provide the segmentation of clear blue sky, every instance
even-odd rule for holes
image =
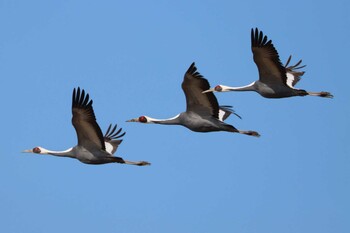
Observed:
[[[32,232],[111,232],[144,233],[211,232],[269,233],[350,232],[350,143],[349,138],[350,122],[349,73],[350,3],[346,0],[324,1],[239,1],[27,1],[1,0],[0,5],[0,96],[2,103],[0,162],[0,231],[13,233]],[[146,125],[128,123],[124,121],[144,114],[157,118],[169,118],[185,110],[185,99],[181,86],[184,73],[193,60],[211,85],[222,84],[237,86],[247,84],[257,79],[257,72],[250,49],[250,29],[257,26],[273,41],[284,63],[291,53],[295,60],[303,58],[306,72],[297,87],[313,91],[330,91],[336,98],[300,97],[276,100],[263,98],[255,93],[220,93],[216,95],[220,104],[233,106],[243,119],[231,117],[226,121],[238,128],[260,131],[261,139],[223,132],[200,134],[179,126]],[[71,123],[71,96],[73,88],[79,86],[84,88],[94,101],[95,114],[103,132],[110,123],[118,123],[128,134],[116,154],[130,160],[146,160],[153,163],[149,168],[114,164],[91,166],[72,159],[19,153],[24,149],[40,146],[54,150],[63,150],[76,144],[76,135]]]

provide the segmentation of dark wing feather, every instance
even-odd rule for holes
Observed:
[[[222,118],[222,121],[224,121],[232,114],[236,115],[238,118],[242,119],[242,117],[235,112],[232,106],[224,105],[223,106],[219,106],[219,109],[225,112],[224,113],[224,114]]]
[[[108,142],[112,140],[117,139],[122,137],[127,133],[125,132],[124,132],[120,135],[119,135],[122,130],[122,128],[121,128],[117,131],[116,132],[117,127],[117,123],[113,128],[112,130],[111,126],[112,128],[112,124],[110,124],[104,136],[104,140]]]
[[[286,72],[294,77],[292,84],[291,82],[292,87],[294,87],[296,83],[300,81],[301,78],[300,77],[304,75],[305,71],[298,71],[298,70],[303,68],[307,66],[305,65],[300,66],[302,62],[302,60],[300,60],[294,65],[288,66],[291,60],[292,56],[290,55],[285,65]]]
[[[87,148],[97,148],[105,150],[104,138],[101,130],[96,121],[96,120],[92,105],[93,101],[89,99],[89,94],[85,94],[85,90],[80,91],[79,86],[76,92],[75,87],[73,91],[72,102],[72,112],[73,116],[72,119],[72,123],[76,131],[78,139],[78,145]]]
[[[285,67],[283,66],[281,62],[277,51],[272,43],[272,41],[267,39],[267,36],[264,36],[263,33],[256,28],[251,30],[251,46],[253,54],[254,61],[258,68],[260,81],[267,84],[282,84],[286,85],[287,80]]]
[[[121,127],[118,131],[117,128],[117,123],[112,129],[112,124],[110,124],[108,128],[106,134],[105,132],[104,138],[105,142],[107,142],[111,144],[113,148],[111,154],[114,154],[116,151],[118,147],[123,140],[122,139],[118,140],[116,140],[122,137],[127,133],[125,132],[124,131],[121,135],[122,128]]]
[[[184,75],[184,79],[182,83],[182,88],[185,94],[187,107],[186,111],[192,111],[197,113],[200,115],[209,115],[213,116],[218,119],[219,107],[218,102],[215,96],[212,92],[205,93],[203,94],[202,92],[210,88],[209,82],[198,72],[194,62],[193,62],[189,68]]]

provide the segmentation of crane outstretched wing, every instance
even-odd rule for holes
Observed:
[[[95,116],[92,105],[93,101],[89,99],[89,94],[85,94],[85,90],[80,91],[80,89],[78,86],[77,91],[74,87],[72,98],[72,112],[73,116],[72,119],[72,123],[76,131],[78,139],[78,145],[83,147],[92,149],[92,148],[105,150],[105,146],[104,139],[102,132],[98,124],[97,124]]]
[[[236,116],[241,119],[243,118],[234,111],[232,106],[229,106],[225,105],[223,106],[219,106],[219,119],[220,121],[224,121],[232,114],[236,115]]]
[[[251,30],[251,47],[253,54],[253,58],[258,68],[260,81],[265,82],[263,83],[271,84],[275,83],[287,85],[287,81],[286,70],[282,64],[279,57],[278,53],[273,44],[271,40],[268,40],[266,35],[264,36],[262,32],[256,28]]]
[[[299,69],[301,69],[305,67],[307,65],[302,65],[301,67],[302,60],[300,60],[294,65],[288,66],[291,60],[292,56],[290,55],[285,65],[286,72],[287,78],[287,85],[291,87],[292,88],[299,82],[301,78],[300,77],[304,75],[305,71],[299,71]]]
[[[114,154],[116,151],[118,147],[123,140],[118,138],[124,137],[123,136],[127,133],[125,132],[121,133],[122,129],[121,127],[118,131],[117,128],[117,123],[112,129],[112,124],[110,124],[104,136],[106,151],[110,153],[110,154]]]
[[[201,115],[211,115],[218,119],[219,117],[219,107],[218,102],[215,96],[212,92],[205,93],[203,94],[202,92],[210,88],[209,82],[198,72],[194,62],[193,62],[184,75],[184,79],[182,83],[182,88],[185,94],[187,107],[187,111],[191,111],[196,112]]]

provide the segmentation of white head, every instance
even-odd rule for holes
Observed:
[[[135,122],[146,123],[163,124],[178,124],[177,119],[180,115],[180,114],[177,115],[171,118],[165,119],[157,119],[146,116],[140,116],[140,117],[128,120],[125,122]]]
[[[30,149],[22,151],[24,153],[29,153],[44,154],[48,154],[49,151],[41,147],[37,146],[37,147],[32,148],[34,149]]]
[[[74,154],[73,152],[72,154],[73,148],[70,148],[66,150],[62,151],[54,151],[43,148],[38,146],[39,147],[35,147],[32,149],[22,151],[22,152],[27,153],[45,154],[54,155],[64,157],[75,157]]]
[[[156,120],[147,116],[139,116],[141,117],[131,119],[126,121],[127,122],[133,122],[148,123],[154,123],[153,120]]]
[[[225,92],[230,91],[230,87],[222,85],[218,85],[213,88],[211,88],[202,92],[202,93],[215,92]]]

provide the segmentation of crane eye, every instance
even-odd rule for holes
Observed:
[[[215,86],[214,90],[215,88],[215,91],[219,92],[222,91],[222,87],[220,85],[216,85],[218,86]]]
[[[140,116],[139,118],[139,122],[144,123],[148,122],[147,121],[147,118],[144,116]]]
[[[34,149],[33,147],[33,152],[36,153],[40,153],[41,151],[39,147],[35,147]]]

